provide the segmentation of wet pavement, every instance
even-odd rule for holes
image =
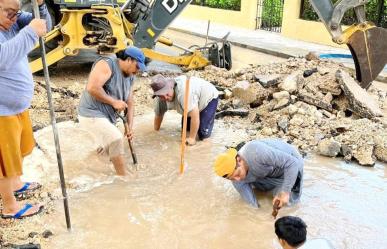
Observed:
[[[70,233],[66,231],[62,202],[58,199],[54,220],[51,215],[41,217],[43,226],[54,233],[54,237],[45,243],[43,248],[220,248],[278,248],[273,227],[275,222],[271,216],[271,194],[257,195],[263,208],[255,209],[244,203],[229,181],[216,176],[212,169],[212,163],[215,155],[224,150],[225,146],[237,138],[246,137],[242,131],[229,130],[221,121],[216,122],[215,133],[210,140],[188,148],[186,155],[186,172],[182,175],[178,174],[179,164],[180,116],[169,112],[160,132],[152,131],[153,114],[136,117],[135,125],[136,139],[134,144],[140,164],[136,168],[130,167],[135,174],[125,179],[115,177],[107,161],[93,154],[93,142],[86,132],[75,132],[73,124],[60,123],[60,130],[67,180],[70,185],[70,204],[73,229]],[[379,164],[372,168],[363,167],[338,160],[314,156],[306,157],[303,197],[300,204],[280,210],[279,217],[286,215],[296,215],[304,219],[308,226],[308,239],[322,238],[333,244],[335,248],[351,249],[370,248],[381,249],[387,247],[387,243],[381,234],[387,234],[387,216],[384,208],[387,204],[386,196],[387,186],[387,169],[385,165]],[[57,179],[56,164],[45,167],[43,174],[52,176],[41,181],[53,181]],[[36,135],[38,143],[49,138],[50,130],[44,130]],[[41,156],[30,159],[39,165],[43,161],[51,161]],[[52,157],[54,152],[45,151],[46,156]],[[128,164],[132,165],[129,152],[127,156]],[[49,143],[41,149],[49,148]]]

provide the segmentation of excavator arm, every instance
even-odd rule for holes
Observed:
[[[191,0],[154,0],[136,24],[136,28],[134,32],[134,45],[141,48],[144,48],[145,55],[150,58],[184,66],[188,69],[202,68],[207,65],[211,64],[222,68],[231,69],[232,65],[231,52],[231,46],[227,39],[220,40],[221,46],[219,47],[217,42],[212,43],[202,47],[198,47],[194,50],[190,49],[184,49],[185,53],[181,56],[175,57],[163,54],[152,49],[154,48],[156,42],[159,42],[165,45],[172,46],[173,42],[161,36],[161,35],[178,15],[193,1]],[[122,6],[123,12],[129,4],[138,4],[144,6],[144,0],[130,0]]]
[[[354,60],[356,72],[356,77],[359,83],[362,87],[367,89],[372,83],[383,69],[387,62],[387,30],[376,26],[373,23],[366,21],[365,10],[365,6],[369,0],[340,0],[334,6],[330,0],[310,0],[311,3],[314,9],[332,37],[333,41],[338,44],[347,44]],[[354,24],[345,30],[343,31],[341,27],[341,22],[345,13],[350,9],[354,10],[358,23]]]
[[[120,8],[116,2],[121,0],[106,0],[106,4],[94,4],[94,0],[72,1],[70,3],[66,0],[56,0],[56,4],[60,5],[62,18],[52,31],[46,35],[45,42],[55,39],[59,40],[58,45],[47,54],[48,65],[54,64],[65,57],[77,55],[80,49],[93,49],[100,53],[113,53],[132,45],[142,48],[146,56],[151,59],[163,61],[182,66],[188,69],[202,68],[210,64],[231,70],[231,47],[225,38],[221,41],[223,46],[219,49],[217,41],[206,46],[193,49],[184,49],[184,53],[179,56],[170,56],[154,50],[156,41],[172,47],[173,42],[160,35],[192,0],[155,0],[151,3],[146,0],[127,0]],[[42,63],[39,57],[30,62],[31,72],[36,72],[42,69]]]

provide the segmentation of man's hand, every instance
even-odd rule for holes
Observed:
[[[119,100],[115,100],[112,104],[113,108],[119,112],[120,112],[126,109],[127,107],[127,103],[123,101]]]
[[[128,130],[127,134],[126,132],[125,135],[127,138],[127,139],[132,140],[134,136],[133,130]]]
[[[280,208],[287,204],[289,202],[290,194],[291,193],[285,192],[281,192],[273,198],[273,206],[278,199],[279,203],[278,207]]]
[[[191,138],[187,138],[186,140],[186,144],[190,146],[192,146],[196,144],[196,139]]]
[[[29,25],[35,32],[39,37],[42,37],[47,33],[46,20],[42,19],[33,19],[29,24]]]

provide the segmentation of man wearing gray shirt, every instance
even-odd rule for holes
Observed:
[[[294,147],[279,139],[261,139],[248,142],[238,151],[232,148],[217,157],[214,166],[216,174],[232,181],[234,186],[245,201],[256,207],[260,207],[253,190],[253,187],[260,191],[273,191],[274,196],[273,201],[273,206],[276,201],[279,201],[279,208],[289,203],[293,204],[299,201],[302,192],[303,172],[303,161],[302,157]]]
[[[88,131],[94,135],[98,146],[97,153],[108,155],[115,168],[117,175],[126,175],[128,172],[125,165],[123,145],[123,137],[121,131],[117,128],[116,123],[117,118],[116,113],[127,109],[127,121],[129,129],[125,136],[131,140],[133,135],[132,129],[134,116],[134,104],[133,87],[134,77],[138,71],[142,71],[146,70],[144,53],[138,48],[133,46],[129,46],[125,49],[117,52],[116,55],[109,55],[101,56],[94,64],[90,73],[87,85],[81,97],[78,110],[80,127]]]
[[[218,103],[218,92],[214,85],[203,79],[196,77],[190,77],[189,95],[188,102],[188,115],[187,128],[190,132],[189,136],[185,142],[189,145],[194,145],[196,142],[196,135],[201,140],[208,138],[211,135],[214,124],[215,115]],[[159,131],[165,112],[169,110],[175,110],[182,115],[184,111],[184,98],[186,82],[187,77],[183,75],[175,78],[166,78],[161,75],[157,75],[152,78],[152,82],[151,86],[154,92],[153,98],[157,97],[155,103],[155,110],[154,129]]]

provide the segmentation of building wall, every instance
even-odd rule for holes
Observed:
[[[347,47],[344,45],[338,45],[332,41],[331,37],[329,33],[322,22],[319,22],[303,20],[299,18],[301,6],[301,0],[285,0],[284,6],[284,10],[282,26],[282,35],[291,38],[311,42],[327,45],[338,47]]]
[[[200,20],[209,20],[212,22],[228,25],[241,27],[253,30],[255,30],[256,25],[257,7],[257,0],[241,0],[241,10],[239,11],[225,10],[206,7],[194,5],[190,5],[182,12],[181,16],[185,18]]]

